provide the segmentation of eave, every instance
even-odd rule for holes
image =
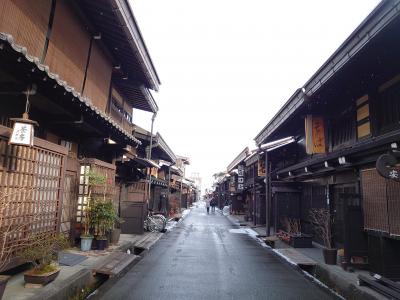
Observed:
[[[289,99],[278,112],[267,124],[254,139],[257,145],[262,144],[273,133],[292,115],[312,96],[337,73],[368,44],[375,37],[400,14],[400,0],[395,0],[391,1],[382,1],[366,18],[330,57],[304,85],[301,89],[296,90],[294,94]]]
[[[139,145],[142,143],[141,142],[125,130],[110,117],[93,105],[91,99],[83,96],[72,87],[65,81],[61,79],[59,75],[50,72],[49,67],[41,63],[40,62],[39,58],[31,56],[27,54],[27,49],[15,43],[13,37],[10,35],[0,32],[0,55],[8,55],[3,52],[7,51],[11,58],[15,58],[15,63],[25,64],[27,70],[33,73],[36,72],[35,76],[40,77],[39,81],[43,84],[45,84],[54,88],[60,88],[64,90],[63,96],[66,100],[75,103],[79,103],[79,104],[83,113],[92,115],[101,120],[109,126],[116,132],[124,137],[130,144]]]
[[[228,166],[227,169],[228,174],[230,172],[240,163],[248,156],[249,152],[249,148],[247,146]]]

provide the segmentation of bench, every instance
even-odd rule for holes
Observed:
[[[299,266],[300,268],[305,269],[316,266],[317,262],[310,258],[304,255],[298,251],[292,248],[286,248],[282,249],[278,249],[274,250],[277,252],[281,255],[285,257],[291,262]]]
[[[92,272],[98,274],[96,273],[107,275],[111,277],[119,275],[122,271],[134,261],[138,256],[129,254],[122,252],[113,252],[103,260],[97,264],[92,268]]]

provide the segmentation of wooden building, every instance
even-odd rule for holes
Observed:
[[[245,179],[246,181],[245,172],[245,163],[244,161],[249,154],[249,148],[247,147],[227,166],[227,173],[230,174],[229,181],[228,194],[232,212],[235,214],[240,213],[244,213],[246,205],[246,198]]]
[[[396,168],[400,138],[400,62],[397,57],[400,49],[400,1],[382,1],[361,24],[303,86],[295,92],[255,139],[257,144],[264,152],[266,171],[266,202],[267,232],[281,227],[281,218],[287,216],[300,219],[303,232],[314,233],[309,217],[310,208],[329,208],[332,217],[331,228],[334,246],[344,249],[345,258],[349,262],[357,261],[368,264],[373,272],[395,279],[400,280],[400,185]],[[383,163],[383,169],[392,165],[384,178],[385,170],[378,172],[377,164],[385,153],[393,158]],[[283,139],[288,142],[274,149],[270,144]]]
[[[160,82],[139,29],[127,0],[103,0],[99,1],[83,0],[43,0],[39,1],[21,0],[0,0],[0,195],[9,201],[9,209],[4,209],[5,222],[25,222],[26,226],[13,238],[6,241],[10,246],[17,245],[23,237],[32,232],[68,232],[76,237],[79,233],[79,224],[82,219],[82,212],[87,202],[87,170],[92,169],[107,175],[110,191],[108,197],[112,197],[117,206],[124,202],[144,202],[145,184],[137,182],[141,175],[134,166],[126,163],[137,156],[137,150],[142,144],[133,134],[133,124],[132,107],[156,113],[158,108],[148,89],[158,90]],[[13,124],[12,118],[20,118],[24,112],[29,113],[29,118],[39,123],[34,132],[33,146],[12,145],[8,143]],[[10,215],[12,208],[18,206],[17,214]]]

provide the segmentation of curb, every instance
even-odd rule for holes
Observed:
[[[164,235],[168,233],[169,232],[167,232],[162,235],[159,236],[149,248],[142,251],[132,263],[125,267],[118,275],[108,279],[95,291],[86,298],[88,299],[95,300],[100,299],[103,295],[104,297],[105,292],[112,288],[118,281],[121,277],[122,277],[127,273],[137,264],[145,257],[146,257],[151,250]],[[125,251],[129,249],[132,251],[135,247],[135,243],[130,243],[122,247],[122,246],[118,249],[121,249],[119,250],[126,249]]]
[[[44,300],[42,299],[50,300],[69,299],[80,292],[88,286],[95,282],[95,279],[92,275],[91,270],[87,269],[83,269],[78,272],[68,277],[64,280],[59,282],[53,282],[49,284],[42,288],[41,292],[33,296],[31,299],[36,300]]]

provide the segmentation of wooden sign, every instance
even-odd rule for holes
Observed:
[[[306,150],[307,154],[325,153],[325,134],[324,119],[321,117],[315,117],[311,115],[307,115],[305,119],[305,128]]]
[[[261,177],[265,177],[266,173],[265,168],[265,161],[261,156],[258,161],[258,167],[257,165],[258,172],[258,176]]]
[[[238,165],[238,178],[237,191],[240,192],[244,190],[244,177],[245,169],[244,165],[240,164],[242,165]]]
[[[313,153],[325,153],[325,132],[324,121],[322,117],[313,117],[312,122],[312,131],[313,149]]]
[[[11,137],[9,141],[10,144],[24,145],[27,146],[33,146],[34,132],[33,124],[24,123],[20,122],[16,122],[14,125]]]

